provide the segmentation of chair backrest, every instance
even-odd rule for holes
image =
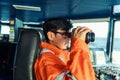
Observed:
[[[36,56],[36,54],[40,53],[39,52],[39,48],[40,38],[39,32],[35,30],[31,29],[24,29],[20,31],[20,35],[18,41],[16,52],[14,61],[13,70],[13,80],[35,80],[34,72],[33,68],[34,69],[33,67]]]

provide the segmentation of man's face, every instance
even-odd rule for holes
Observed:
[[[53,33],[54,36],[51,42],[51,44],[52,44],[61,49],[67,49],[68,43],[69,43],[69,39],[67,35],[66,36],[66,31],[64,30],[58,30],[54,32]]]

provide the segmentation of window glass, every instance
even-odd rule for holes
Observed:
[[[89,23],[73,23],[74,28],[77,26],[86,26],[93,30],[93,31],[95,34],[95,41],[90,43],[90,47],[97,48],[102,48],[106,49],[107,38],[108,30],[108,22],[91,22]]]
[[[112,63],[115,64],[119,64],[120,66],[120,57],[119,59],[120,55],[120,44],[119,46],[120,42],[120,21],[116,21],[115,24],[114,37],[113,51],[112,54]]]
[[[95,41],[93,42],[88,43],[90,44],[89,49],[90,47],[91,57],[92,63],[95,65],[106,64],[106,63],[108,60],[108,56],[106,54],[106,48],[107,40],[108,28],[108,24],[110,23],[106,22],[92,22],[88,23],[73,23],[74,28],[78,26],[86,26],[90,28],[91,30],[92,28],[92,30],[95,34]]]

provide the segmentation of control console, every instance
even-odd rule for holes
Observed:
[[[99,80],[120,80],[120,66],[112,65],[102,65],[98,66],[94,66],[94,71],[95,69],[96,76],[98,79]]]

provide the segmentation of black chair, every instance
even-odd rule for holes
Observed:
[[[34,70],[32,69],[34,69],[33,64],[34,66],[34,62],[36,57],[39,52],[39,46],[40,40],[40,36],[38,31],[33,29],[24,29],[20,31],[20,35],[18,41],[17,48],[14,61],[13,70],[13,80],[35,80]]]

